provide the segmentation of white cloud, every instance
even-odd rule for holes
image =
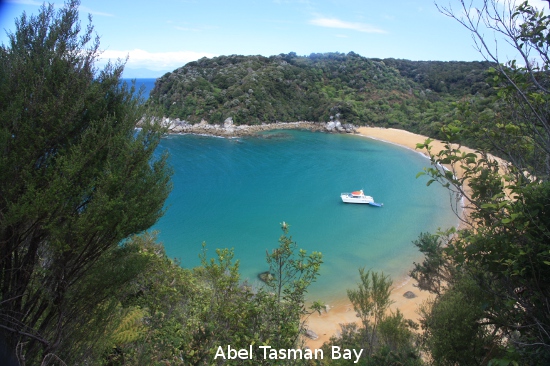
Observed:
[[[89,13],[90,14],[100,16],[113,17],[114,15],[110,13],[107,13],[95,11],[85,6],[81,5],[78,10],[87,14]]]
[[[309,21],[309,25],[310,24],[323,27],[343,29],[348,29],[368,33],[388,33],[381,29],[365,23],[349,22],[344,21],[334,18],[317,18]]]
[[[160,70],[171,70],[180,67],[189,62],[198,60],[203,57],[213,57],[217,55],[211,53],[190,51],[162,52],[150,52],[139,49],[132,50],[107,50],[102,53],[100,59],[105,62],[110,59],[112,61],[119,59],[124,60],[128,55],[129,57],[126,66],[130,68],[144,68],[157,71]]]

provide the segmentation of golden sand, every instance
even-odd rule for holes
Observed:
[[[307,321],[307,327],[316,333],[320,337],[316,340],[306,339],[306,345],[313,349],[320,348],[324,342],[328,341],[332,335],[337,335],[340,330],[340,324],[350,323],[359,321],[354,310],[352,305],[347,298],[330,305],[330,309],[327,314],[323,311],[321,315],[317,313],[312,314]],[[391,299],[395,302],[391,305],[390,309],[394,311],[398,308],[403,314],[406,319],[411,319],[418,322],[419,316],[417,312],[418,307],[421,303],[429,298],[430,294],[415,287],[415,281],[409,277],[400,282],[394,283],[391,295]],[[412,291],[417,297],[409,299],[402,295],[408,291]]]

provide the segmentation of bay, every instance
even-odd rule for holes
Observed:
[[[405,276],[420,255],[412,243],[420,233],[458,225],[458,220],[450,208],[448,191],[437,185],[426,186],[427,177],[416,178],[417,173],[430,162],[418,153],[398,146],[354,135],[325,134],[294,130],[266,132],[258,137],[231,139],[191,135],[170,135],[162,140],[159,151],[168,150],[174,171],[172,192],[167,201],[167,212],[152,229],[160,230],[159,239],[163,242],[169,257],[178,257],[185,268],[200,265],[198,256],[205,241],[211,257],[217,248],[234,248],[235,258],[239,259],[242,278],[258,284],[257,274],[268,269],[264,256],[277,246],[281,233],[280,224],[284,221],[290,224],[290,233],[300,249],[322,252],[324,261],[318,281],[310,289],[309,298],[327,301],[344,298],[347,288],[354,288],[358,280],[358,269],[362,267],[384,272],[397,281]],[[385,203],[383,207],[341,203],[340,193],[362,189],[377,202]]]

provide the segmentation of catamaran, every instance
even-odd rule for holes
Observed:
[[[373,197],[365,195],[362,189],[358,191],[354,191],[350,193],[341,193],[341,198],[344,203],[359,203],[368,204],[379,207],[383,206],[383,204],[377,203],[374,201]]]

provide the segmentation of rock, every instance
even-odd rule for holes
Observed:
[[[319,338],[317,334],[313,331],[309,329],[305,332],[306,337],[311,338],[309,339],[315,340]]]
[[[273,278],[273,274],[268,271],[266,271],[259,274],[258,273],[258,277],[261,281],[266,282],[267,282]]]
[[[347,124],[342,125],[346,133],[353,133],[357,132],[357,131],[356,127],[352,124],[347,123]]]
[[[336,123],[331,121],[332,122],[328,122],[325,127],[328,131],[333,131],[336,126]]]
[[[416,293],[415,295],[412,291],[408,291],[404,293],[403,296],[409,299],[415,298],[416,297]]]
[[[327,123],[315,123],[306,121],[290,122],[280,122],[268,124],[264,123],[260,125],[234,125],[232,117],[226,119],[223,125],[217,124],[209,124],[206,120],[202,119],[199,123],[192,124],[187,121],[177,118],[173,119],[165,117],[155,122],[167,127],[171,133],[183,133],[202,134],[229,137],[254,135],[262,131],[282,129],[303,129],[311,131],[319,131],[338,132],[335,128],[337,122],[333,122],[327,130]],[[138,124],[138,126],[144,124],[143,119]]]
[[[233,121],[232,117],[229,117],[225,119],[224,124],[224,128],[229,128],[233,127]]]

